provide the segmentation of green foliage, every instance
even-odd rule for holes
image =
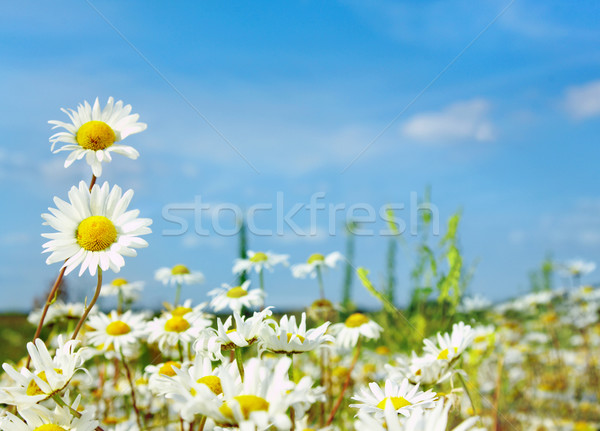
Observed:
[[[354,230],[358,227],[356,223],[351,221],[346,225],[346,248],[345,252],[346,262],[342,290],[342,305],[344,309],[348,311],[355,308],[352,299],[352,285],[354,272],[353,267],[355,244]]]
[[[538,269],[529,272],[530,286],[530,290],[533,292],[537,292],[545,290],[549,290],[553,289],[554,281],[554,274],[555,270],[552,256],[549,252],[540,265]]]
[[[247,252],[248,248],[247,244],[247,240],[246,223],[242,217],[238,222],[240,227],[239,232],[239,256],[242,260],[247,258]],[[239,285],[241,285],[247,280],[248,276],[245,270],[239,274]]]

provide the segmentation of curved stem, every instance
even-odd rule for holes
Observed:
[[[65,408],[67,408],[72,415],[77,418],[81,418],[82,414],[67,403],[57,394],[53,394],[52,398],[57,404]],[[94,429],[97,431],[105,431],[99,426]]]
[[[96,178],[97,179],[95,175],[92,175],[92,179],[91,179],[89,187],[89,188],[90,193],[92,189],[96,182]]]
[[[54,301],[57,294],[66,269],[64,266],[60,271],[50,292],[48,296],[41,315],[33,340],[34,344],[37,338],[39,338],[47,312],[50,306]],[[29,356],[25,368],[29,368],[31,359]]]
[[[102,282],[102,269],[98,266],[98,280],[96,290],[91,302],[84,312],[76,327],[71,340],[75,340],[82,326],[90,312],[92,308],[95,304],[99,296],[101,288]]]
[[[136,420],[138,426],[140,430],[143,430],[140,411],[137,405],[135,392],[134,388],[134,384],[129,367],[126,362],[125,356],[124,355],[122,349],[120,349],[121,360],[124,368],[126,372],[126,376],[128,380],[130,387],[131,391],[132,405],[135,412]]]

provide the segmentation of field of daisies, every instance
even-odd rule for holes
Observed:
[[[204,278],[189,262],[155,271],[156,282],[171,286],[162,310],[142,310],[137,304],[144,284],[118,274],[148,243],[143,237],[151,232],[152,221],[130,207],[135,192],[101,180],[103,164],[120,155],[135,160],[139,152],[125,143],[128,136],[146,130],[130,106],[110,98],[106,105],[85,102],[74,110],[64,109],[65,121],[49,121],[57,131],[50,137],[53,153],[66,153],[65,168],[80,160],[91,168],[91,179],[56,192],[50,212],[43,214],[46,262],[57,267],[57,278],[41,308],[28,315],[32,331],[21,325],[22,357],[4,363],[0,381],[1,431],[124,431],[163,430],[184,431],[233,430],[252,431],[275,430],[441,431],[446,430],[597,430],[600,426],[600,289],[580,284],[580,277],[596,269],[591,261],[547,262],[532,277],[533,292],[501,304],[492,304],[483,298],[464,296],[471,272],[461,254],[457,239],[459,214],[452,217],[440,242],[422,236],[411,277],[414,287],[408,308],[397,309],[393,289],[376,284],[359,262],[355,268],[342,253],[316,251],[302,263],[290,262],[288,255],[242,249],[242,256],[232,258],[232,270],[240,282],[210,290],[205,302],[197,303],[182,296],[182,286],[202,283]],[[289,314],[282,314],[269,305],[266,273],[283,270],[321,293]],[[340,304],[327,296],[323,273],[343,269],[381,302],[381,310],[366,312],[346,295]],[[90,281],[86,303],[66,303],[59,299],[63,278],[80,276]],[[552,286],[548,278],[555,269],[566,273],[567,287]],[[116,308],[102,311],[96,302],[100,296],[115,296]],[[393,270],[397,238],[390,238],[388,264]]]

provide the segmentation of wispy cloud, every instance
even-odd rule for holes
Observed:
[[[402,125],[401,130],[403,135],[418,141],[437,143],[471,140],[480,141],[492,141],[495,137],[494,128],[488,116],[490,108],[490,103],[483,99],[473,99],[473,100],[457,102],[448,106],[437,112],[428,112],[415,115]]]
[[[566,89],[564,100],[564,106],[568,114],[575,119],[581,120],[596,116],[600,116],[600,80],[596,80],[579,86],[572,86]]]

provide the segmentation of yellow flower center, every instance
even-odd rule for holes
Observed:
[[[247,291],[242,288],[243,287],[237,286],[239,287],[234,287],[228,290],[227,294],[226,296],[230,298],[240,298],[245,296],[248,294]]]
[[[33,429],[33,431],[67,431],[66,429],[58,425],[52,424],[44,424],[40,426]]]
[[[178,333],[186,331],[191,325],[187,320],[182,317],[178,316],[174,316],[168,320],[165,324],[164,329],[170,332],[178,332]]]
[[[323,254],[316,253],[309,256],[309,257],[307,261],[308,264],[310,264],[318,262],[324,262],[325,258]]]
[[[219,395],[223,393],[220,377],[209,375],[201,378],[197,380],[197,383],[204,384],[211,390],[214,394]]]
[[[239,405],[244,418],[249,419],[251,413],[257,411],[268,411],[269,403],[264,399],[260,397],[253,395],[239,395],[232,398],[237,401]],[[232,410],[226,401],[219,409],[222,414],[228,418],[234,420],[234,415]]]
[[[76,238],[79,245],[86,250],[91,251],[100,251],[106,249],[117,240],[117,230],[111,220],[103,216],[91,216],[81,221],[76,231]]]
[[[179,264],[173,267],[171,271],[172,275],[179,275],[190,274],[190,271],[185,265]]]
[[[103,150],[111,146],[116,140],[116,136],[112,128],[104,122],[100,121],[89,121],[81,126],[76,133],[76,141],[82,148],[95,151],[99,150]]]
[[[302,343],[303,343],[305,339],[302,335],[296,334],[297,339]],[[294,334],[290,333],[287,333],[287,342],[289,343]]]
[[[449,349],[446,348],[440,352],[437,358],[438,360],[442,359],[444,360],[448,360],[449,354]],[[454,354],[456,354],[458,349],[456,348],[458,347],[454,347]]]
[[[257,252],[249,259],[251,262],[256,263],[263,262],[268,260],[268,256],[264,253],[262,252]]]
[[[39,386],[33,378],[29,383],[25,393],[29,396],[44,395],[46,394]],[[35,375],[47,384],[48,382],[45,371],[42,371],[38,373]],[[58,374],[62,374],[62,370],[58,369],[54,369]]]
[[[128,334],[131,330],[130,326],[126,323],[122,321],[114,321],[110,323],[109,323],[106,328],[106,332],[108,335],[115,336],[119,336],[123,335]]]
[[[354,313],[347,318],[345,322],[345,326],[351,328],[356,328],[361,326],[369,322],[369,318],[363,314],[361,313]]]
[[[178,362],[172,361],[168,361],[162,365],[159,370],[159,374],[164,375],[171,377],[175,376],[176,375],[175,368],[181,368],[181,366]]]
[[[118,279],[114,279],[111,284],[118,287],[128,284],[128,281],[122,278],[116,278]]]
[[[386,398],[385,398],[377,404],[377,408],[379,408],[383,410],[385,409],[386,402],[388,398],[392,400],[392,404],[395,410],[408,406],[410,406],[412,403],[402,397],[388,397]]]
[[[388,355],[392,352],[391,351],[388,346],[378,346],[375,350],[375,352],[376,354],[384,356],[384,355]]]
[[[174,316],[183,316],[188,313],[192,311],[193,311],[192,308],[181,306],[179,306],[177,307],[171,311],[171,314]]]

